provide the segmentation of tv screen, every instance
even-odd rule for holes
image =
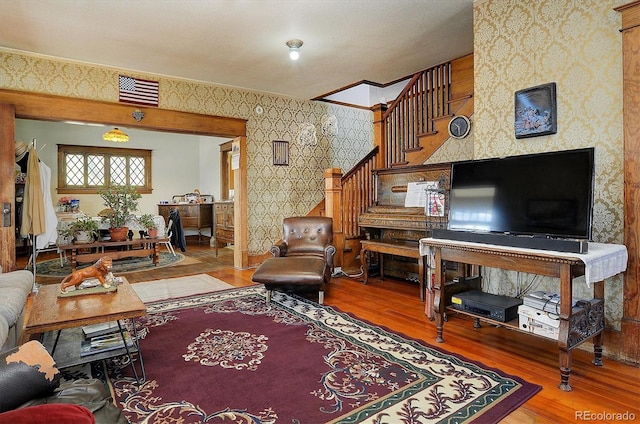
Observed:
[[[455,230],[523,235],[541,235],[549,237],[572,238],[589,240],[591,236],[594,180],[594,148],[581,149],[452,163],[449,217],[449,230]]]

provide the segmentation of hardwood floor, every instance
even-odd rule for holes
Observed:
[[[471,319],[454,313],[445,324],[444,335],[446,343],[435,343],[435,325],[424,314],[424,303],[420,302],[417,284],[389,278],[383,281],[373,276],[365,287],[359,278],[334,277],[325,296],[325,304],[416,339],[420,339],[438,348],[462,355],[468,358],[542,386],[542,390],[521,407],[504,419],[502,423],[559,423],[587,421],[598,422],[640,422],[640,368],[604,357],[604,367],[592,366],[593,353],[589,346],[574,350],[570,382],[574,391],[564,393],[557,388],[560,379],[557,343],[495,326],[484,325],[476,330]],[[186,256],[195,258],[200,262],[182,266],[178,271],[184,274],[206,273],[237,287],[252,285],[251,277],[255,269],[234,270],[230,249],[221,249],[219,257],[215,257],[213,248],[188,241]],[[136,282],[177,276],[175,266],[143,273],[127,274],[129,281]],[[621,337],[618,332],[607,331],[605,337],[605,351],[615,351]]]

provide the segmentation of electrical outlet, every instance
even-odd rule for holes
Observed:
[[[335,267],[333,272],[332,275],[332,276],[336,276],[344,274],[341,267]]]

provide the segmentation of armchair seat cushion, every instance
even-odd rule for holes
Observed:
[[[34,276],[30,271],[24,270],[20,270],[2,273],[0,270],[0,352],[14,348],[19,341],[22,333],[22,327],[25,314],[25,306],[29,295],[32,291]]]
[[[3,297],[0,303],[0,315],[4,316],[7,322],[11,326],[16,323],[26,303],[27,297],[31,292],[33,285],[33,275],[30,271],[22,270],[0,274],[0,292],[2,292]]]
[[[3,348],[6,340],[9,338],[9,325],[6,319],[3,315],[0,315],[0,352],[4,350]]]
[[[3,299],[0,303],[0,315],[4,317],[8,323],[16,324],[23,310],[26,303],[29,291],[25,291],[19,287],[2,287],[1,290]]]
[[[50,404],[62,405],[67,404],[79,405],[89,411],[95,418],[95,422],[99,424],[124,424],[128,422],[121,410],[114,404],[111,396],[105,385],[101,380],[93,378],[82,378],[76,380],[66,381],[60,384],[60,386],[47,396],[35,398],[21,405],[20,409],[24,408],[29,409],[37,405]]]
[[[322,285],[324,282],[326,263],[323,259],[315,257],[292,256],[290,257],[280,257],[270,258],[264,261],[258,268],[252,276],[252,280],[264,284],[269,291],[273,287],[302,286],[315,286]]]

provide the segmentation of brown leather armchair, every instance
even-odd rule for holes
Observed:
[[[261,264],[252,276],[252,281],[264,284],[267,290],[267,302],[270,301],[272,290],[290,291],[310,288],[317,288],[319,293],[319,303],[323,303],[325,285],[329,283],[333,267],[333,261],[336,248],[332,244],[333,233],[332,218],[311,216],[292,217],[283,219],[283,238],[281,243],[270,248],[273,257],[266,260]]]

